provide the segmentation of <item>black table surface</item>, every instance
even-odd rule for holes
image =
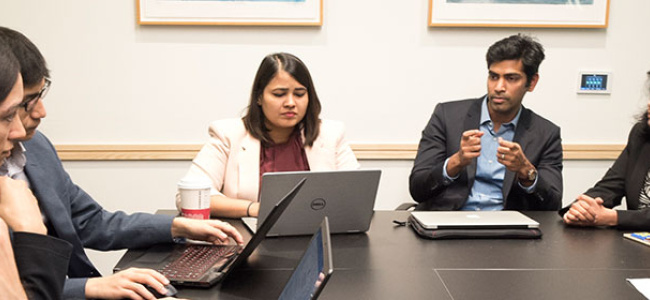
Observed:
[[[411,228],[394,225],[393,220],[405,221],[409,213],[404,211],[376,211],[370,229],[366,234],[341,234],[332,236],[334,272],[321,295],[321,299],[581,299],[645,299],[642,295],[626,282],[626,278],[650,278],[650,247],[623,238],[623,231],[604,228],[577,228],[564,226],[556,212],[523,212],[539,222],[543,235],[541,239],[518,240],[510,239],[427,240],[419,238]],[[310,237],[266,238],[251,256],[246,265],[242,265],[221,283],[209,289],[179,288],[179,297],[194,299],[276,299],[307,246]],[[247,239],[251,236],[239,220],[229,220]],[[128,250],[122,260],[129,260],[141,255],[143,250]]]

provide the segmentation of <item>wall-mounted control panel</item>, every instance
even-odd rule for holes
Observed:
[[[611,94],[611,72],[580,72],[579,74],[578,93]]]

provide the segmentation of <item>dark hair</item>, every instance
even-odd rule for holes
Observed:
[[[530,85],[533,76],[538,73],[539,66],[545,57],[543,46],[531,37],[523,34],[516,34],[498,41],[491,46],[489,48],[486,55],[488,69],[493,63],[508,60],[521,60],[524,67],[524,71],[527,77],[527,86]]]
[[[648,115],[648,109],[646,108],[638,115],[637,120],[638,118],[638,123],[644,124],[642,134],[648,139],[650,139],[650,126],[648,123],[649,120]],[[645,83],[644,91],[643,91],[648,101],[650,101],[649,96],[650,98],[650,71],[648,71],[647,74],[648,77]]]
[[[257,102],[263,97],[264,90],[269,83],[281,69],[289,74],[302,85],[306,87],[308,94],[308,104],[305,116],[297,126],[304,131],[304,145],[311,146],[319,134],[320,124],[319,115],[321,111],[321,105],[318,97],[310,74],[304,63],[294,55],[286,53],[273,53],[264,58],[259,67],[254,80],[248,107],[245,115],[242,119],[247,130],[252,136],[259,140],[265,145],[271,144],[273,142],[268,133],[269,131],[265,124],[265,117],[262,108]]]
[[[49,71],[46,62],[44,58],[36,46],[26,37],[23,34],[12,29],[0,26],[0,38],[4,40],[9,46],[11,50],[20,63],[20,71],[23,78],[24,87],[30,87],[40,83],[44,78],[49,77]]]
[[[648,77],[645,84],[645,90],[646,96],[650,97],[650,71],[648,71],[647,74]]]
[[[18,61],[7,44],[4,40],[0,39],[0,103],[4,102],[7,97],[13,88],[18,78],[20,70],[20,65]]]

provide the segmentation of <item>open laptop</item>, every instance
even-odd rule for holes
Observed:
[[[113,271],[117,272],[132,267],[147,268],[157,270],[169,279],[172,285],[185,286],[209,287],[220,281],[240,264],[245,261],[265,237],[267,233],[292,201],[306,181],[305,177],[296,183],[291,190],[274,205],[271,211],[260,227],[243,249],[238,245],[214,245],[205,243],[201,244],[162,244],[153,246],[146,250],[143,255],[129,262],[118,262]]]
[[[260,228],[259,222],[267,218],[273,205],[273,199],[277,199],[283,192],[303,178],[307,178],[307,181],[287,210],[269,232],[267,236],[281,236],[310,235],[317,230],[320,220],[327,216],[329,220],[331,233],[349,233],[366,232],[369,228],[374,211],[374,207],[381,171],[381,170],[367,170],[311,171],[289,172],[277,172],[267,173],[263,175],[259,199],[260,205],[258,218],[242,218],[247,227],[254,233]]]
[[[426,229],[524,229],[539,228],[539,223],[525,215],[517,211],[415,211],[410,213],[420,225]]]
[[[282,300],[305,299],[317,299],[333,272],[333,266],[330,236],[328,218],[325,216],[320,226],[312,238],[308,247],[284,288],[278,299]]]

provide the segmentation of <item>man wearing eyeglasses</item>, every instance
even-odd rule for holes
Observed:
[[[46,112],[43,101],[51,85],[45,60],[34,44],[22,34],[8,28],[0,27],[0,39],[7,41],[21,65],[21,72],[24,82],[24,96],[19,114],[26,131],[26,139],[14,147],[11,155],[0,168],[0,176],[7,176],[27,182],[37,199],[49,233],[74,245],[62,298],[69,299],[97,298],[106,299],[153,299],[154,295],[143,285],[149,285],[163,295],[167,292],[164,285],[170,283],[164,276],[153,270],[131,268],[106,277],[101,276],[85,253],[84,248],[100,250],[112,250],[150,246],[157,243],[172,243],[175,238],[188,238],[216,243],[229,242],[229,237],[241,244],[243,239],[236,229],[227,223],[215,220],[195,220],[177,217],[139,213],[128,215],[122,212],[108,212],[73,182],[63,168],[55,149],[46,137],[36,130]]]
[[[21,104],[23,110],[20,111],[21,121],[22,121],[26,131],[26,135],[25,140],[29,140],[33,137],[40,122],[40,120],[46,116],[46,111],[44,106],[40,100],[44,98],[49,90],[51,83],[50,78],[44,77],[37,83],[29,86],[25,86],[24,91],[25,95]]]

